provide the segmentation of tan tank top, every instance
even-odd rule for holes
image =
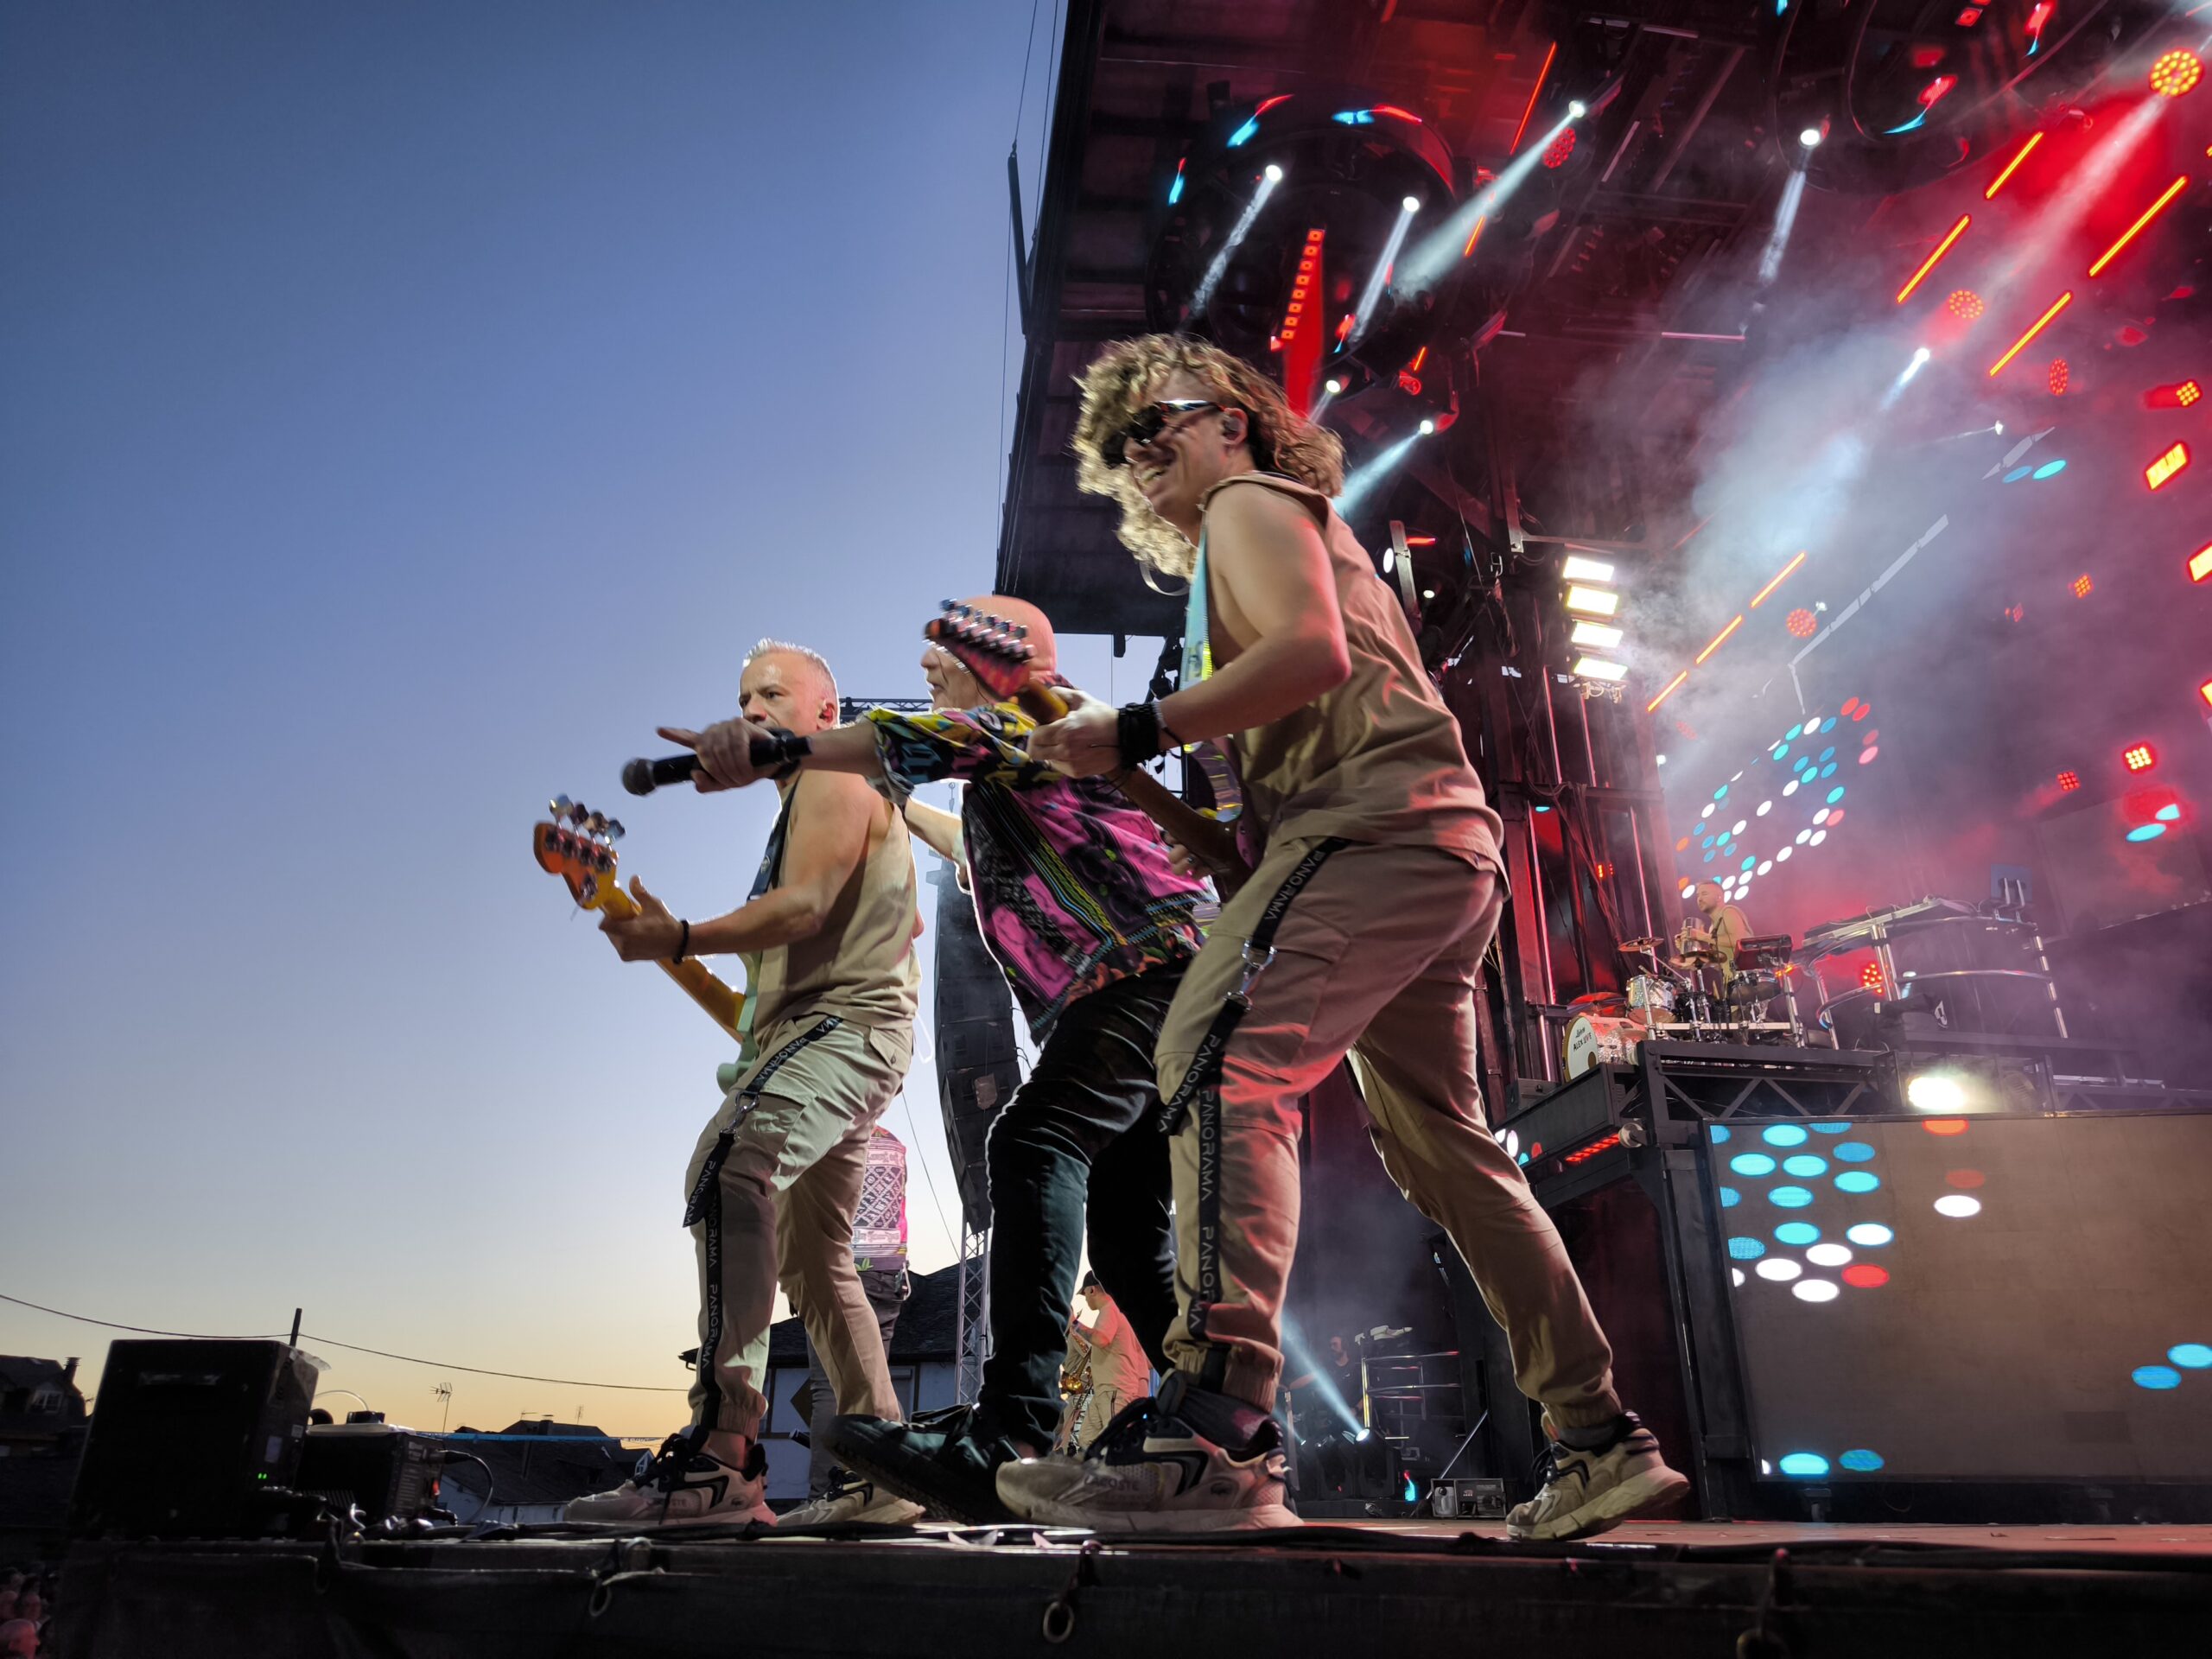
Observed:
[[[1431,846],[1459,852],[1496,869],[1503,822],[1489,805],[1464,750],[1457,724],[1424,672],[1404,613],[1350,530],[1320,492],[1274,474],[1250,474],[1217,484],[1205,501],[1224,488],[1256,484],[1297,500],[1315,515],[1330,557],[1350,658],[1350,676],[1343,684],[1280,721],[1224,739],[1243,785],[1244,800],[1268,842],[1329,836],[1375,843]]]
[[[753,1029],[835,1013],[855,1024],[880,1027],[911,1024],[917,1008],[919,979],[918,959],[913,946],[918,917],[916,875],[908,836],[895,819],[887,830],[872,830],[874,845],[837,896],[818,934],[764,953],[753,983]],[[831,774],[803,773],[783,788],[834,787],[843,781]],[[793,802],[787,835],[806,836],[809,798]]]

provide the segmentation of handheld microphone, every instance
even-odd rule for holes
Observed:
[[[626,791],[635,796],[648,796],[662,785],[689,782],[698,768],[698,756],[687,753],[653,760],[638,758],[629,760],[621,770],[621,780]]]
[[[621,779],[626,791],[636,796],[647,796],[663,785],[690,781],[700,767],[696,753],[686,753],[652,760],[637,758],[626,762],[622,770]],[[808,740],[779,727],[772,727],[751,737],[748,746],[752,764],[757,768],[781,767],[775,776],[786,776],[811,749]]]

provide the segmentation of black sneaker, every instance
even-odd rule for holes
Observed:
[[[883,1488],[925,1506],[931,1511],[971,1524],[989,1525],[1016,1519],[998,1497],[995,1478],[1000,1466],[1020,1459],[1020,1450],[1009,1438],[998,1433],[982,1413],[962,1408],[902,1424],[865,1415],[839,1415],[827,1433],[828,1446],[842,1463]]]

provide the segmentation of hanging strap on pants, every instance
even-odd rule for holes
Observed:
[[[1208,1309],[1220,1296],[1220,1077],[1229,1039],[1250,1007],[1254,988],[1276,954],[1273,941],[1290,906],[1333,852],[1350,843],[1342,837],[1317,842],[1294,867],[1267,903],[1242,949],[1242,972],[1199,1043],[1183,1080],[1164,1108],[1160,1122],[1165,1133],[1177,1134],[1195,1106],[1198,1123],[1198,1248],[1194,1294],[1185,1321],[1191,1338],[1203,1341]],[[1210,1387],[1220,1387],[1228,1352],[1220,1349],[1210,1357],[1203,1379]]]
[[[696,1367],[708,1399],[691,1430],[696,1450],[717,1421],[721,1395],[715,1356],[723,1334],[722,1262],[722,1205],[718,1178],[739,1131],[778,1071],[800,1051],[841,1027],[842,1017],[830,1014],[785,1044],[760,1065],[735,1096],[735,1109],[705,1160],[688,1201],[683,1217],[684,1227],[703,1224],[704,1331]]]

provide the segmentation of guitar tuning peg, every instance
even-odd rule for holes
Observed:
[[[1018,639],[1026,639],[1029,631],[1027,624],[1016,626],[1014,630],[1014,636]]]
[[[601,812],[595,810],[588,814],[584,822],[584,827],[594,835],[599,835],[604,831],[607,820]]]
[[[556,796],[549,804],[549,811],[551,817],[556,821],[565,816],[573,804],[569,797],[564,794]]]
[[[589,810],[581,803],[572,802],[569,805],[566,816],[571,823],[577,826],[582,826],[589,814]]]
[[[619,841],[625,834],[624,827],[619,820],[611,819],[607,821],[604,826],[605,832],[611,841]]]
[[[955,608],[956,602],[949,598],[940,601],[940,613],[951,613]]]

